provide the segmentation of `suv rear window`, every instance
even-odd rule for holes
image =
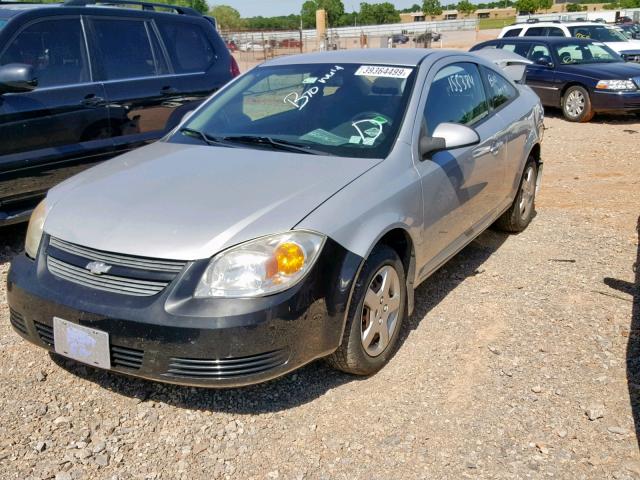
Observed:
[[[546,34],[547,28],[545,27],[531,27],[525,32],[524,36],[545,36]]]
[[[204,31],[199,25],[183,22],[162,22],[158,25],[175,72],[182,73],[202,72],[207,70],[213,62],[215,56],[215,52]]]
[[[506,31],[503,37],[515,37],[519,36],[519,35],[522,30],[522,28],[515,28]]]
[[[93,18],[92,22],[98,49],[100,54],[103,80],[115,80],[153,76],[157,75],[156,59],[149,36],[146,21],[122,19],[103,19]]]

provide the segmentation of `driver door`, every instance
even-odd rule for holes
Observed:
[[[529,51],[527,58],[535,63],[527,66],[526,83],[540,98],[542,103],[545,105],[555,106],[559,104],[559,96],[560,88],[556,81],[556,75],[555,66],[540,65],[535,62],[545,57],[553,61],[553,57],[549,49],[545,44],[539,43],[534,43]]]

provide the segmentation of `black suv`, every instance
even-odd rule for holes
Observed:
[[[95,1],[71,0],[63,4],[0,3],[0,226],[28,219],[29,213],[49,188],[66,178],[94,164],[160,138],[208,96],[239,73],[238,66],[215,29],[215,21],[189,8],[133,1],[111,0],[96,5]]]

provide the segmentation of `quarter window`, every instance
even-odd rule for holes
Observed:
[[[522,30],[522,28],[515,28],[513,29],[507,30],[503,36],[504,37],[518,37]]]
[[[492,109],[496,109],[505,104],[517,96],[517,91],[509,81],[493,70],[482,67],[483,73],[486,80],[488,93],[488,100]]]
[[[114,80],[154,76],[160,73],[157,64],[157,55],[153,50],[146,22],[138,20],[110,19],[92,19],[96,40],[103,80]]]
[[[562,29],[561,29],[557,27],[549,27],[547,32],[547,36],[558,37],[564,37],[566,36]]]
[[[31,65],[34,69],[38,82],[38,87],[46,87],[66,85],[86,82],[90,79],[84,37],[79,19],[59,19],[42,21],[31,25],[20,32],[0,57],[0,65],[15,63]]]
[[[202,28],[198,25],[190,23],[174,22],[168,23],[161,22],[159,28],[162,36],[174,69],[176,73],[183,73],[202,72],[207,70],[213,62],[215,57],[215,52],[205,33]]]
[[[482,81],[477,66],[471,63],[456,63],[447,66],[440,70],[434,78],[430,87],[425,110],[425,120],[427,127],[427,132],[430,136],[439,124],[446,122],[457,123],[465,125],[471,125],[488,115],[489,110]]]

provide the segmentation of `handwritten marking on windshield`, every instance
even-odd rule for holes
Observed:
[[[371,145],[379,138],[383,131],[383,124],[379,121],[375,119],[366,119],[355,122],[353,122],[352,125],[358,132],[362,140],[365,145]],[[375,126],[363,131],[358,125],[367,124],[372,124]]]

